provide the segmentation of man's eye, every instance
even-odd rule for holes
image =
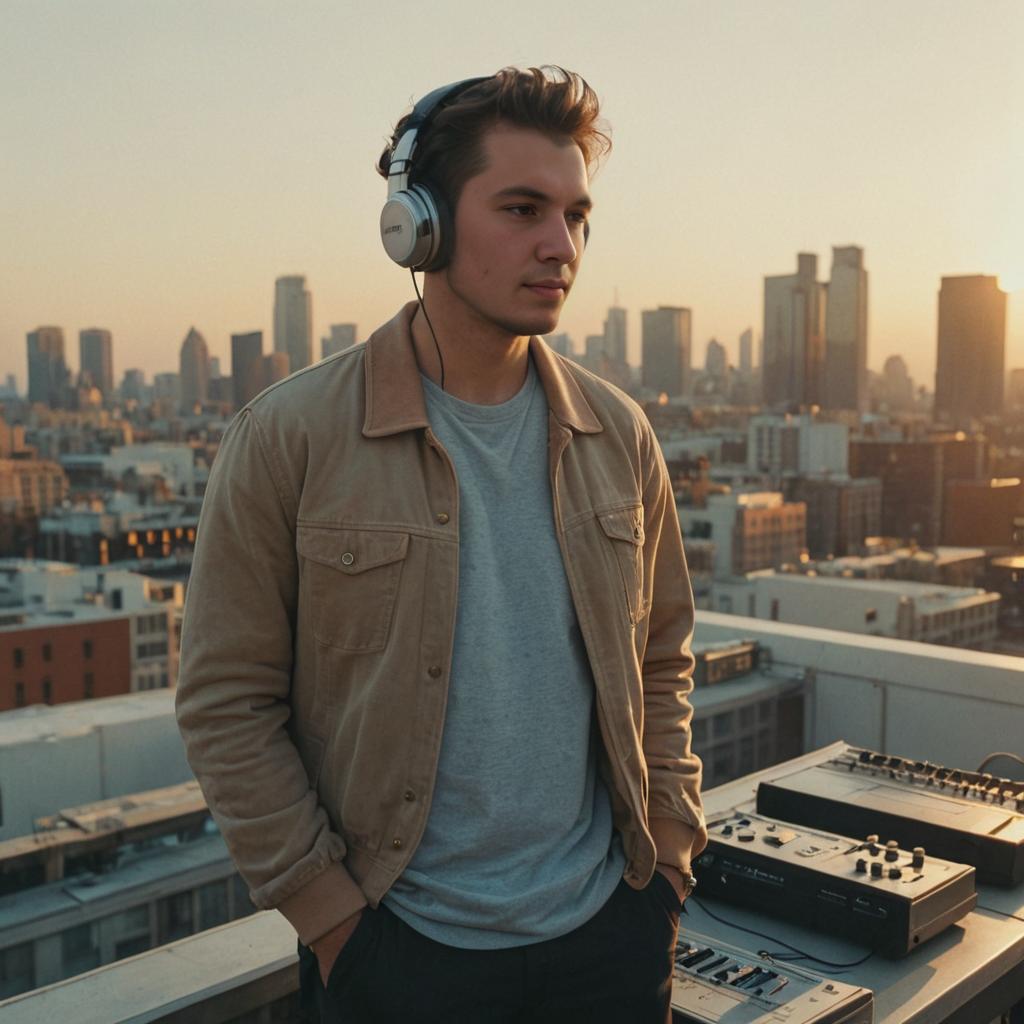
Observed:
[[[534,207],[524,204],[522,205],[518,205],[507,207],[506,210],[514,213],[518,216],[528,215],[534,212]]]
[[[577,223],[582,225],[586,223],[588,218],[586,214],[581,212],[577,212],[575,213],[570,213],[569,217]]]

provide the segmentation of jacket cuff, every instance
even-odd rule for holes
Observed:
[[[691,860],[705,847],[707,840],[706,829],[702,826],[698,829],[688,823],[672,818],[654,818],[649,820],[648,824],[656,849],[656,862],[686,871],[691,869]]]
[[[346,919],[350,917],[367,905],[367,900],[361,889],[349,873],[340,863],[332,862],[323,872],[319,873],[306,885],[277,905],[275,909],[285,916],[298,934],[298,938],[304,945],[308,946]]]

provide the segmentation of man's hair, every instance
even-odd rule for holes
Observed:
[[[487,168],[482,136],[499,123],[536,130],[554,139],[568,138],[581,149],[588,172],[611,150],[611,140],[600,117],[598,95],[581,76],[554,65],[523,70],[507,66],[489,78],[464,90],[434,113],[417,143],[409,184],[428,183],[453,212],[466,182]],[[403,134],[411,114],[406,114],[396,125],[390,141],[377,162],[377,172],[386,178],[394,149]]]

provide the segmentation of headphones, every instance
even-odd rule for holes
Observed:
[[[388,197],[380,216],[381,239],[388,256],[400,266],[415,271],[431,271],[441,269],[447,261],[453,229],[451,213],[443,199],[423,183],[408,185],[419,134],[423,131],[431,115],[447,100],[452,100],[462,92],[487,78],[476,76],[433,90],[417,103],[393,152],[388,169]]]
[[[445,102],[449,102],[466,90],[492,76],[465,79],[436,89],[424,96],[415,106],[401,137],[395,145],[388,168],[388,196],[380,216],[381,239],[388,256],[401,267],[416,271],[428,272],[442,269],[449,259],[454,231],[452,214],[442,196],[425,183],[409,184],[418,137],[426,128],[431,117]],[[589,238],[589,222],[584,227],[584,246]]]

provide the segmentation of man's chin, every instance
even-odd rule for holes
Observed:
[[[560,310],[541,314],[535,313],[502,320],[498,324],[506,331],[517,336],[546,335],[552,333],[558,326]]]

